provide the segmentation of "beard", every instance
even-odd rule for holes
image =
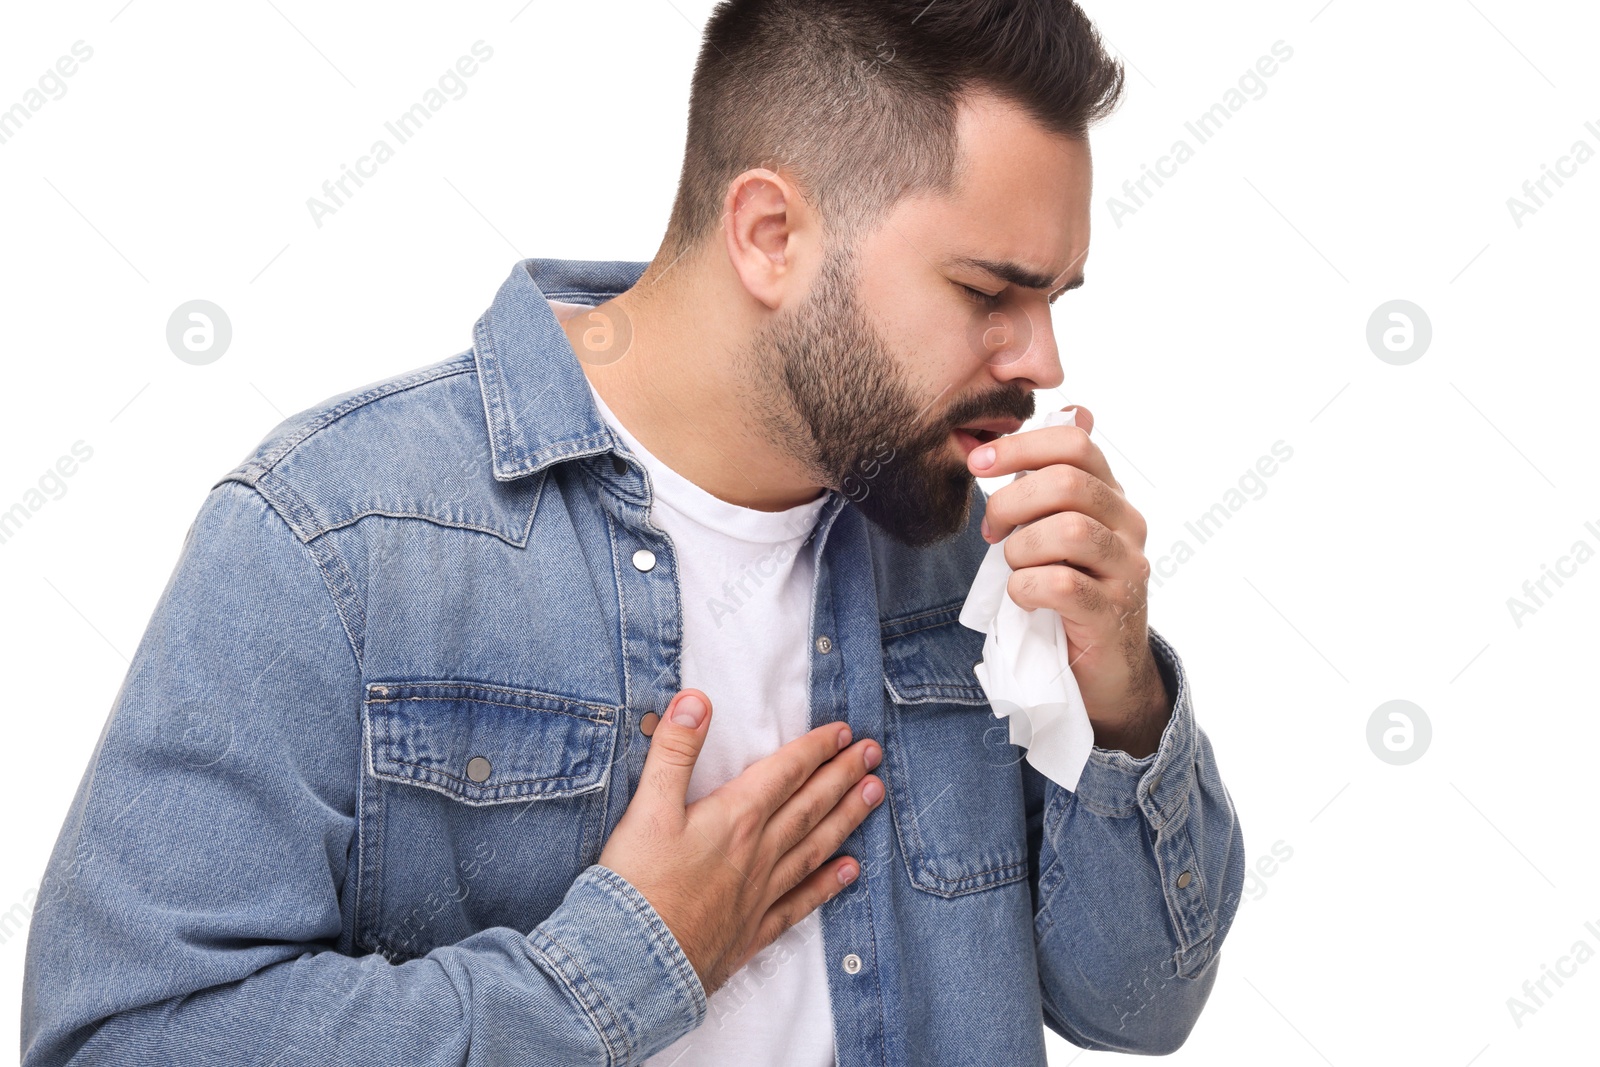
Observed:
[[[746,380],[755,382],[749,408],[774,444],[798,461],[818,483],[845,494],[867,519],[900,544],[922,548],[952,538],[968,526],[975,478],[949,436],[955,427],[998,415],[1031,418],[1032,396],[1008,388],[999,396],[930,413],[939,398],[921,398],[907,379],[894,352],[857,301],[854,253],[847,250],[828,255],[807,298],[791,313],[773,318],[755,333],[740,362]]]

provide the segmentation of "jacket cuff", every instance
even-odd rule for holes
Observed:
[[[1170,916],[1182,942],[1176,960],[1179,972],[1188,976],[1203,968],[1210,957],[1215,918],[1206,902],[1205,879],[1191,833],[1180,832],[1199,796],[1197,732],[1187,676],[1175,649],[1152,627],[1148,628],[1151,648],[1169,690],[1174,693],[1172,711],[1156,752],[1138,759],[1122,751],[1094,747],[1073,796],[1079,805],[1103,816],[1117,818],[1142,814],[1152,833],[1155,860]]]
[[[527,935],[532,945],[547,958],[609,1046],[632,1050],[621,1062],[640,1062],[702,1024],[708,1008],[704,988],[674,935],[644,896],[626,878],[597,863],[586,868],[573,883],[559,908]]]

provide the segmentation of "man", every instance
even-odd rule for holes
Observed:
[[[667,236],[651,264],[535,259],[516,264],[459,356],[329,400],[288,420],[211,490],[139,649],[53,851],[29,937],[22,1062],[356,1064],[1043,1064],[1045,1025],[1083,1047],[1161,1054],[1183,1043],[1209,993],[1243,877],[1241,835],[1174,651],[1146,623],[1145,525],[1088,435],[1093,419],[1009,436],[1063,378],[1048,304],[1081,283],[1089,236],[1089,124],[1112,109],[1123,81],[1080,10],[1064,0],[882,2],[732,0],[713,13],[696,72],[682,182]],[[1005,547],[1016,603],[1060,614],[1098,744],[1074,791],[1046,778],[1009,745],[973,673],[984,637],[956,620],[986,545],[1016,531]],[[986,497],[974,478],[1036,472]]]

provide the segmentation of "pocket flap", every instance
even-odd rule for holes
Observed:
[[[988,699],[973,670],[974,665],[981,661],[986,635],[960,624],[958,620],[962,604],[958,602],[938,609],[883,623],[882,636],[885,683],[892,700],[901,704],[935,701],[986,706]]]
[[[363,714],[370,758],[369,770],[376,777],[424,786],[470,804],[487,804],[523,798],[573,796],[603,787],[609,770],[620,709],[536,691],[456,681],[378,682],[367,686]]]

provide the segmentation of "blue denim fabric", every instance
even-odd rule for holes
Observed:
[[[671,931],[633,885],[595,861],[635,790],[649,743],[639,723],[678,691],[683,631],[676,555],[669,538],[648,522],[649,477],[598,416],[578,361],[545,299],[596,304],[633,286],[646,264],[533,259],[516,264],[459,356],[331,399],[288,419],[209,491],[133,660],[49,860],[28,940],[22,1018],[23,1064],[634,1065],[700,1024],[721,1025]],[[1022,762],[973,675],[984,637],[956,619],[982,555],[983,490],[975,488],[970,524],[954,541],[912,550],[885,537],[834,491],[807,546],[817,560],[808,674],[812,726],[839,719],[884,744],[887,799],[844,844],[863,875],[820,911],[839,1065],[1043,1065],[1045,1026],[1085,1047],[1162,1054],[1184,1041],[1207,997],[1243,881],[1242,837],[1175,651],[1153,630],[1150,639],[1176,703],[1158,752],[1144,760],[1097,748],[1074,793]]]

